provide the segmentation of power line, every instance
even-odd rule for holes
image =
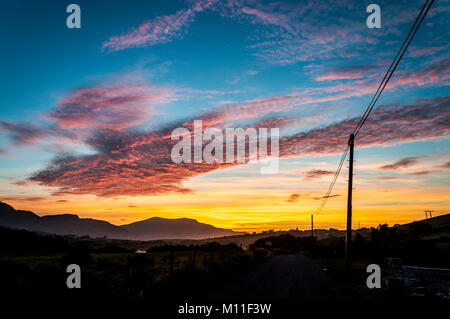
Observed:
[[[355,133],[358,127],[362,126],[362,123],[368,112],[371,108],[371,106],[373,103],[382,86],[386,79],[392,68],[392,67],[398,58],[405,45],[407,40],[410,36],[418,21],[428,1],[429,0],[427,0],[421,10],[413,25],[404,41],[403,42],[395,57],[384,76],[373,97],[363,115],[357,125],[353,133]]]
[[[352,134],[353,134],[355,138],[366,121],[393,74],[410,44],[425,17],[434,1],[435,0],[426,0],[426,1],[415,21],[408,34],[397,53],[394,59],[385,74],[373,97],[361,118],[357,124]],[[348,144],[346,149],[342,156],[331,183],[316,214],[320,214],[327,201],[331,193],[339,175],[349,149]]]
[[[347,146],[347,147],[341,158],[338,168],[335,173],[333,179],[332,183],[330,185],[326,194],[323,198],[323,200],[316,214],[320,214],[327,201],[328,197],[329,198],[335,183],[336,183],[338,177],[348,152],[349,146]]]
[[[434,1],[435,0],[427,0],[421,10],[409,32],[392,63],[391,64],[378,88],[366,110],[353,132],[355,138],[359,131],[366,121],[375,105],[385,88],[396,69],[406,51],[425,17]]]

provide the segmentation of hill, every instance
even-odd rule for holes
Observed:
[[[63,214],[57,215],[41,216],[29,211],[16,210],[11,206],[0,201],[0,226],[59,235],[65,235],[88,236],[97,238],[104,237],[119,239],[145,240],[166,239],[202,239],[242,234],[231,230],[218,228],[208,224],[200,223],[193,219],[182,218],[180,219],[168,219],[157,217],[152,218],[127,225],[117,226],[105,221],[88,218],[82,218],[73,214]]]
[[[98,237],[125,238],[130,235],[127,230],[104,221],[87,218],[79,218],[79,216],[71,214],[65,214],[40,217],[32,212],[26,211],[16,210],[6,203],[0,202],[0,225],[6,227],[14,228],[38,232],[42,232],[60,235],[69,235]]]
[[[447,215],[442,215],[410,223],[399,226],[399,229],[404,230],[408,228],[414,227],[414,225],[418,225],[420,224],[424,225],[428,225],[432,228],[433,232],[446,232],[450,231],[450,214],[445,214]]]
[[[211,225],[198,222],[197,220],[185,218],[173,219],[168,219],[157,217],[153,217],[149,219],[121,226],[134,236],[135,239],[143,240],[164,239],[173,239],[175,238],[180,239],[184,238],[189,239],[200,239],[218,237],[230,236],[243,233],[235,232],[231,230],[218,228]]]

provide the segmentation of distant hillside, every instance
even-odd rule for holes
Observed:
[[[427,238],[442,236],[450,236],[450,214],[445,214],[447,215],[443,215],[431,218],[421,220],[399,226],[399,231],[405,233],[415,233],[424,235],[427,234]]]
[[[88,236],[97,238],[105,236],[109,238],[143,240],[166,239],[201,239],[244,234],[230,230],[218,228],[211,225],[200,223],[196,220],[183,218],[179,219],[167,219],[156,217],[127,225],[117,226],[105,221],[87,218],[80,218],[76,215],[70,214],[66,214],[46,216],[41,217],[29,211],[16,210],[6,203],[0,202],[0,226],[39,232],[44,232],[52,234],[65,235]]]
[[[164,239],[175,239],[173,238],[182,239],[184,238],[189,239],[200,239],[218,237],[229,236],[243,234],[226,229],[217,228],[211,225],[198,222],[197,220],[184,218],[176,219],[166,219],[158,217],[154,217],[149,219],[121,226],[127,230],[133,235],[135,239],[143,240]]]
[[[450,214],[446,214],[446,215],[437,216],[432,218],[425,219],[412,223],[401,225],[400,228],[404,228],[409,227],[413,224],[416,223],[421,223],[428,224],[433,227],[434,232],[435,231],[445,231],[450,230]]]
[[[16,210],[6,203],[0,202],[0,225],[7,227],[48,233],[62,235],[72,235],[83,236],[88,235],[92,237],[102,237],[106,236],[112,238],[126,238],[130,235],[127,230],[104,221],[85,218],[80,218],[76,215],[68,214],[45,216],[41,217],[29,211]]]

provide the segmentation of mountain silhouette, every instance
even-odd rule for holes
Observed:
[[[175,219],[168,219],[157,217],[153,217],[149,219],[121,226],[139,239],[143,239],[147,240],[154,239],[171,239],[175,238],[180,239],[198,239],[227,236],[241,234],[231,230],[218,228],[208,224],[201,223],[194,219],[183,218]]]
[[[79,218],[79,216],[71,214],[66,214],[46,216],[41,217],[29,211],[16,210],[6,203],[0,202],[0,225],[8,227],[40,232],[44,232],[61,235],[70,235],[98,237],[125,238],[129,235],[127,230],[104,221],[87,218]]]
[[[0,226],[39,232],[43,232],[60,235],[69,235],[97,237],[105,237],[119,239],[146,240],[161,239],[198,239],[218,237],[243,234],[231,230],[218,228],[208,224],[200,223],[193,219],[182,218],[178,219],[168,219],[156,217],[122,226],[117,226],[105,221],[88,218],[81,218],[77,215],[71,214],[50,215],[41,217],[30,211],[16,210],[11,206],[0,201]]]

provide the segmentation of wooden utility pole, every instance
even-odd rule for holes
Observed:
[[[311,216],[311,237],[314,237],[314,226],[313,217],[313,213]]]
[[[354,143],[354,134],[351,134],[348,142],[350,151],[349,166],[348,192],[347,215],[347,225],[346,236],[345,259],[345,269],[347,273],[350,271],[351,261],[351,251],[352,229],[352,201],[353,167]]]

